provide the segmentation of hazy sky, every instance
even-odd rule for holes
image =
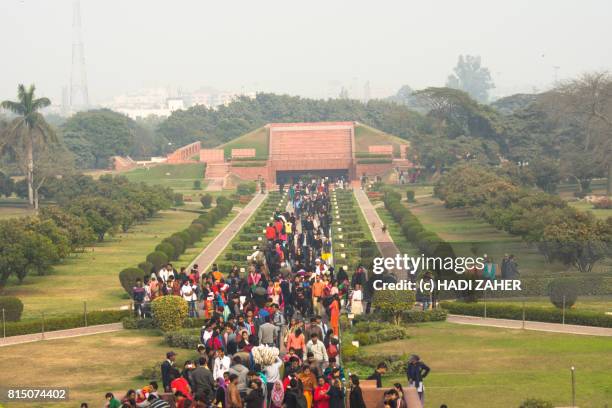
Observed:
[[[173,86],[190,90],[206,85],[226,90],[263,90],[324,98],[341,84],[351,88],[351,96],[360,97],[365,80],[370,80],[372,96],[387,96],[404,84],[417,88],[433,85],[443,85],[460,54],[478,54],[490,69],[497,87],[496,93],[506,94],[546,87],[554,78],[554,66],[559,66],[559,79],[588,70],[612,68],[612,3],[608,0],[505,0],[413,0],[373,1],[315,0],[301,1],[279,0],[215,1],[211,0],[81,0],[81,9],[90,99],[94,102],[103,102],[120,93],[156,86]],[[36,83],[41,93],[54,98],[60,98],[62,86],[69,83],[71,60],[72,26],[72,0],[0,0],[0,99],[13,98],[18,83]]]

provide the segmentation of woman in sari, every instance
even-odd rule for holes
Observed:
[[[340,306],[338,296],[334,295],[330,304],[329,309],[330,321],[330,325],[334,333],[334,336],[339,337],[339,328]]]
[[[303,386],[303,394],[307,402],[307,407],[312,408],[314,393],[317,381],[315,376],[312,372],[310,366],[306,365],[302,367],[302,371],[296,376],[301,382]]]

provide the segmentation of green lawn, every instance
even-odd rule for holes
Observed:
[[[193,182],[199,179],[202,183],[202,188],[204,189],[204,163],[189,163],[187,164],[179,164],[175,165],[167,164],[162,164],[145,168],[137,168],[120,174],[127,177],[130,181],[139,182],[143,182],[154,185],[159,185],[172,188],[176,192],[189,193],[193,192]]]
[[[48,276],[29,275],[21,286],[13,280],[9,281],[5,294],[18,296],[24,303],[23,318],[38,317],[43,310],[48,315],[83,311],[83,301],[87,301],[88,309],[116,308],[129,302],[119,283],[118,276],[119,271],[127,267],[132,267],[145,260],[146,255],[164,238],[187,227],[198,214],[180,211],[164,211],[158,216],[134,227],[127,233],[121,233],[103,243],[87,249],[84,253],[71,255],[64,263],[57,265]]]
[[[451,407],[517,407],[526,397],[535,397],[550,400],[557,406],[569,406],[571,401],[570,366],[576,366],[577,404],[580,408],[601,407],[612,400],[612,358],[612,341],[605,337],[570,335],[450,324],[452,323],[428,323],[409,326],[410,338],[360,348],[367,355],[415,353],[432,369],[425,382],[427,407],[437,407],[444,403]],[[405,376],[388,375],[384,380],[386,387],[397,381],[406,384]]]
[[[104,394],[111,391],[120,400],[128,389],[138,389],[148,384],[148,380],[140,378],[142,369],[163,361],[168,348],[163,341],[163,337],[155,331],[123,331],[119,332],[39,342],[3,347],[0,362],[0,385],[5,386],[22,386],[69,387],[69,402],[65,403],[32,404],[24,403],[6,404],[5,407],[57,407],[61,408],[78,407],[81,402],[88,402],[90,407],[100,407],[104,405]],[[195,352],[183,349],[177,349],[177,364],[181,366],[184,361],[196,358]]]

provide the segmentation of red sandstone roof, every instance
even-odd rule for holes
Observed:
[[[303,127],[314,126],[312,127],[319,126],[354,126],[354,122],[345,121],[343,122],[312,122],[290,123],[270,123],[265,126],[267,127]]]

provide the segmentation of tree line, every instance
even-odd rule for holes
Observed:
[[[521,237],[527,242],[536,245],[541,253],[550,261],[559,261],[566,265],[572,265],[582,272],[590,272],[596,263],[612,255],[612,217],[602,220],[598,219],[590,212],[580,211],[568,205],[566,201],[555,195],[516,184],[507,176],[499,174],[494,169],[474,164],[461,164],[443,175],[437,183],[434,190],[435,195],[444,201],[446,208],[469,208],[471,212],[497,228]]]
[[[79,251],[95,242],[101,242],[108,236],[120,231],[126,231],[133,225],[153,216],[160,210],[171,207],[173,194],[169,188],[129,182],[125,177],[106,175],[95,181],[91,176],[77,175],[50,180],[44,191],[45,198],[57,204],[42,207],[36,216],[7,219],[0,222],[0,289],[5,286],[10,276],[15,276],[19,282],[23,281],[29,272],[44,276],[53,265],[59,263],[71,253]]]
[[[173,112],[167,119],[151,118],[144,121],[135,121],[121,114],[104,109],[77,113],[57,126],[48,125],[38,111],[48,103],[46,98],[34,98],[34,88],[19,87],[17,102],[5,101],[2,106],[13,111],[17,117],[11,120],[0,120],[4,158],[3,167],[8,163],[20,164],[10,173],[26,175],[28,195],[33,206],[37,200],[37,192],[50,176],[67,172],[71,168],[107,168],[112,155],[132,155],[142,157],[166,153],[180,146],[200,140],[205,147],[214,147],[271,122],[328,121],[358,121],[411,141],[411,159],[422,167],[425,174],[436,177],[457,163],[470,162],[496,166],[505,163],[514,172],[529,176],[537,186],[552,194],[563,179],[575,181],[579,196],[590,194],[592,179],[608,177],[607,192],[612,195],[612,76],[606,72],[593,72],[559,83],[549,91],[531,95],[515,95],[487,104],[483,93],[491,86],[478,60],[465,57],[459,64],[447,87],[433,87],[414,91],[405,85],[393,98],[364,102],[348,99],[313,99],[259,92],[254,98],[240,97],[225,106],[210,108],[201,105]],[[471,85],[465,72],[473,72],[482,79]]]

